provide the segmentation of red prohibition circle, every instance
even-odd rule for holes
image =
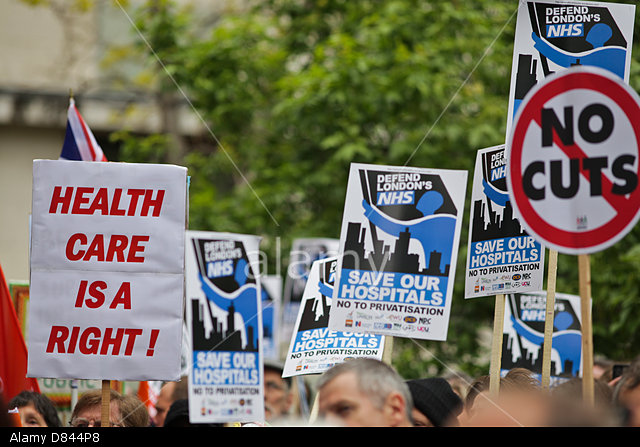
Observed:
[[[521,186],[522,175],[521,171],[522,153],[525,135],[530,125],[536,122],[543,107],[550,99],[574,89],[587,89],[601,93],[613,101],[623,110],[634,131],[637,151],[640,151],[640,107],[637,100],[621,83],[610,77],[590,70],[570,69],[545,83],[535,90],[530,98],[525,99],[518,114],[511,138],[508,157],[509,163],[509,187],[514,201],[513,205],[533,234],[554,245],[574,251],[593,249],[617,238],[636,217],[640,206],[640,185],[627,197],[617,196],[615,204],[610,204],[616,209],[616,216],[600,227],[582,232],[562,230],[548,223],[533,207]],[[638,160],[638,170],[640,175],[640,160]]]

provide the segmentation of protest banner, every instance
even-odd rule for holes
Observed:
[[[184,274],[184,239],[187,192],[186,168],[168,165],[113,163],[90,163],[54,160],[35,160],[33,164],[33,194],[31,240],[31,267],[28,345],[29,349],[28,376],[34,377],[100,379],[105,380],[178,380],[180,373],[180,354],[183,314]]]
[[[286,273],[284,289],[284,300],[282,314],[282,321],[280,333],[280,339],[284,343],[280,351],[285,354],[289,348],[287,344],[293,333],[307,279],[312,265],[314,261],[338,255],[339,240],[331,238],[298,238],[293,240],[289,255],[289,260]]]
[[[384,347],[384,336],[364,333],[335,331],[329,330],[328,324],[334,287],[337,262],[337,257],[333,257],[315,261],[312,265],[302,298],[300,309],[285,361],[284,370],[282,376],[287,377],[309,374],[320,374],[336,364],[341,363],[349,358],[362,357],[376,358],[381,361]]]
[[[568,254],[583,254],[601,251],[624,237],[637,221],[640,202],[640,190],[638,186],[638,157],[640,153],[640,98],[630,87],[604,70],[582,67],[576,67],[550,78],[533,89],[518,114],[509,143],[509,193],[521,221],[528,231],[547,246]]]
[[[522,101],[529,90],[547,76],[577,65],[599,67],[605,69],[628,82],[631,57],[635,11],[635,5],[588,1],[572,1],[549,0],[545,1],[523,1],[519,2],[515,35],[507,121],[507,137],[509,135],[514,118]]]
[[[500,342],[503,325],[505,294],[521,291],[532,291],[541,290],[543,286],[545,249],[541,244],[528,234],[514,215],[506,185],[507,163],[504,144],[483,149],[477,152],[473,179],[470,216],[465,284],[465,298],[470,298],[495,295],[494,324],[494,331],[490,369],[490,391],[497,394],[500,372],[501,347]]]
[[[502,360],[503,372],[519,367],[529,369],[541,380],[543,372],[543,346],[546,342],[544,334],[547,318],[547,301],[545,292],[530,292],[526,293],[507,295],[505,306],[505,317],[502,341]],[[550,377],[552,386],[572,378],[581,377],[582,365],[582,345],[581,300],[579,295],[556,293],[551,321],[553,322]]]
[[[376,333],[386,335],[446,341],[466,188],[467,171],[385,166],[352,163],[350,170],[342,224],[336,283],[330,314],[329,328],[333,330]]]
[[[507,145],[509,163],[508,178],[508,190],[518,216],[527,230],[551,249],[562,253],[578,255],[581,298],[582,296],[584,396],[587,401],[593,402],[592,350],[590,302],[591,298],[589,254],[603,250],[622,239],[635,224],[640,216],[640,191],[638,187],[638,158],[640,154],[640,97],[622,80],[608,71],[591,67],[574,67],[561,73],[548,77],[529,92],[519,109]]]
[[[262,352],[261,284],[258,265],[258,251],[260,238],[256,236],[200,231],[187,231],[186,272],[186,311],[192,351],[191,360],[192,366],[188,384],[189,396],[189,419],[193,423],[264,421],[263,359]]]
[[[524,1],[519,5],[515,37],[507,122],[507,139],[511,134],[516,115],[526,95],[548,76],[578,66],[590,66],[604,69],[628,83],[632,48],[635,5],[598,2],[583,2],[550,0],[545,2]],[[555,284],[554,262],[557,258],[557,248],[549,247],[549,267],[548,306],[553,307],[553,288]],[[579,254],[581,285],[585,298],[590,295],[588,257]],[[590,343],[590,318],[586,318],[584,343]],[[545,387],[548,376],[548,362],[546,362],[542,378]],[[548,359],[550,346],[546,343],[544,357]],[[548,337],[553,323],[548,322],[549,329],[545,332]],[[590,354],[588,348],[584,361],[589,361]],[[587,376],[584,381],[587,389],[590,380]],[[583,312],[588,312],[587,306],[583,306]]]
[[[506,179],[507,167],[504,145],[482,149],[477,152],[472,189],[465,285],[465,298],[470,298],[519,292],[538,291],[543,288],[545,250],[537,240],[528,235],[514,214],[507,189]]]

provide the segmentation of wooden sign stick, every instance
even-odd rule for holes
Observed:
[[[492,348],[490,368],[490,395],[494,398],[498,396],[499,391],[502,347],[504,319],[505,297],[504,294],[496,295],[495,301],[494,322],[492,344]]]
[[[385,341],[383,350],[382,361],[390,365],[392,364],[392,358],[393,344],[394,340],[392,336],[385,336]]]
[[[546,311],[545,316],[544,337],[542,362],[541,385],[543,389],[548,389],[550,384],[551,355],[552,347],[552,339],[554,323],[556,284],[558,251],[549,249],[549,257],[547,281]]]
[[[309,416],[308,420],[309,424],[313,425],[317,420],[318,414],[318,398],[317,394],[316,394]]]
[[[101,427],[110,427],[110,393],[111,387],[110,380],[102,380],[102,394],[101,417]]]
[[[588,254],[578,255],[579,269],[579,286],[581,302],[582,332],[582,361],[583,399],[586,404],[590,405],[594,404],[593,354],[592,325],[591,310],[591,288],[590,265],[590,258]]]

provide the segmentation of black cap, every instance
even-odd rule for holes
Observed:
[[[438,427],[457,422],[457,416],[462,412],[462,400],[453,390],[448,382],[442,378],[425,378],[423,379],[416,379],[407,381],[414,403],[414,407],[428,418],[434,426]]]
[[[189,425],[189,414],[188,399],[179,399],[172,403],[167,413],[164,423],[164,427],[177,427],[182,426]]]

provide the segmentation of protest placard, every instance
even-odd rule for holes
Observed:
[[[590,304],[591,297],[589,253],[602,249],[620,239],[626,230],[623,223],[633,218],[622,212],[609,193],[601,194],[600,188],[604,182],[605,187],[611,186],[611,173],[616,177],[630,164],[626,158],[616,166],[602,164],[601,149],[586,146],[581,143],[601,143],[608,138],[612,122],[611,109],[601,102],[601,98],[621,89],[605,87],[606,92],[594,84],[587,88],[589,104],[579,101],[580,88],[567,78],[549,89],[547,79],[581,67],[597,68],[607,73],[603,78],[628,82],[632,47],[635,5],[610,3],[549,0],[545,2],[526,1],[519,4],[513,59],[506,133],[510,171],[507,176],[511,184],[526,184],[527,196],[536,201],[519,208],[510,190],[514,210],[529,233],[550,248],[549,257],[548,316],[552,313],[555,288],[555,261],[561,246],[578,255],[581,306],[583,325],[583,396],[587,403],[593,403],[592,350]],[[576,200],[540,201],[540,197],[550,185],[550,192],[561,199],[577,198],[585,205],[585,187],[581,187],[580,198],[576,187],[578,183],[590,183],[593,208],[576,206]],[[544,346],[543,387],[548,385],[550,340]],[[522,147],[525,133],[530,143],[537,139],[542,142],[543,150],[528,148],[524,157]],[[560,182],[563,161],[570,158],[568,188]],[[574,148],[574,110],[578,121],[577,129],[582,138]],[[538,96],[538,101],[531,101],[534,91],[541,84],[546,86]],[[521,160],[512,160],[514,140]],[[547,321],[546,337],[551,338],[552,321]],[[546,227],[540,215],[554,216]],[[543,138],[536,134],[536,126],[545,127]],[[556,160],[546,160],[550,157],[557,157],[556,148],[563,152]],[[597,201],[603,198],[611,204],[603,206]],[[529,165],[529,171],[522,173],[523,162]],[[540,206],[543,201],[548,210],[541,213]],[[530,104],[527,113],[521,113],[525,104]],[[601,177],[603,167],[611,172]],[[584,231],[599,226],[604,230]],[[550,150],[552,145],[549,140],[555,141],[554,150]],[[573,107],[581,102],[583,109]],[[600,126],[590,127],[600,120]],[[632,205],[628,212],[636,213]],[[529,222],[535,222],[536,232]],[[512,128],[519,124],[518,132]],[[616,82],[604,82],[610,86]],[[625,108],[619,102],[616,107]],[[530,163],[536,157],[543,158]]]
[[[258,266],[258,253],[260,238],[256,236],[200,231],[188,231],[186,248],[186,312],[192,352],[188,387],[189,391],[189,419],[194,423],[229,422],[244,422],[264,420],[263,360],[262,353],[261,285]]]
[[[522,223],[530,233],[550,247],[567,254],[581,254],[601,251],[622,238],[637,222],[640,205],[639,170],[637,161],[640,155],[640,98],[627,84],[607,71],[590,67],[576,67],[548,78],[533,89],[522,104],[508,142],[509,174],[507,178],[510,197]]]
[[[298,238],[293,240],[289,255],[289,259],[286,273],[284,289],[284,299],[280,332],[280,339],[283,343],[281,347],[281,352],[286,352],[288,348],[287,344],[293,333],[300,307],[302,298],[311,267],[314,261],[337,255],[339,247],[339,240],[332,238]]]
[[[362,357],[377,358],[381,361],[384,347],[384,336],[365,333],[336,331],[328,329],[328,324],[334,287],[337,262],[337,257],[333,257],[315,261],[312,265],[302,298],[300,309],[285,361],[283,377],[287,377],[306,374],[320,374],[336,364],[344,361],[349,358]],[[363,319],[368,317],[363,313]],[[358,318],[359,314],[353,317]]]
[[[598,67],[603,68],[628,82],[635,12],[635,5],[587,1],[546,0],[548,1],[519,1],[516,27],[507,120],[507,135],[509,135],[513,119],[522,101],[529,90],[547,76],[577,65]]]
[[[547,302],[547,295],[543,292],[532,292],[528,293],[506,295],[505,318],[503,331],[502,368],[504,373],[513,368],[526,368],[541,379],[543,363],[543,349]],[[552,386],[575,377],[581,377],[582,364],[581,360],[582,346],[581,302],[580,296],[561,293],[555,293],[553,314],[553,331],[550,342],[552,343],[550,377]]]
[[[34,377],[72,378],[115,380],[177,380],[180,375],[180,358],[183,312],[184,280],[184,248],[187,189],[186,168],[168,165],[109,163],[91,163],[51,160],[35,160],[33,166],[33,195],[31,241],[31,271],[28,345],[29,349],[28,375]]]
[[[470,298],[518,292],[537,291],[543,289],[545,251],[543,246],[527,233],[515,216],[508,193],[506,181],[507,167],[504,144],[479,150],[477,153],[472,188],[465,283],[465,298]]]
[[[353,163],[350,168],[340,241],[340,249],[335,291],[330,314],[329,329],[362,332],[422,339],[445,340],[447,334],[467,180],[467,171],[371,165]],[[355,312],[366,317],[357,317]]]
[[[591,299],[590,261],[588,255],[605,249],[622,239],[634,226],[640,216],[640,190],[638,186],[640,146],[640,98],[623,80],[606,70],[592,67],[576,67],[548,77],[529,92],[517,113],[507,145],[509,162],[508,187],[510,197],[520,219],[527,230],[546,245],[559,252],[578,255],[579,267],[580,295],[583,300],[583,368],[586,400],[593,401],[591,318],[589,303]]]

